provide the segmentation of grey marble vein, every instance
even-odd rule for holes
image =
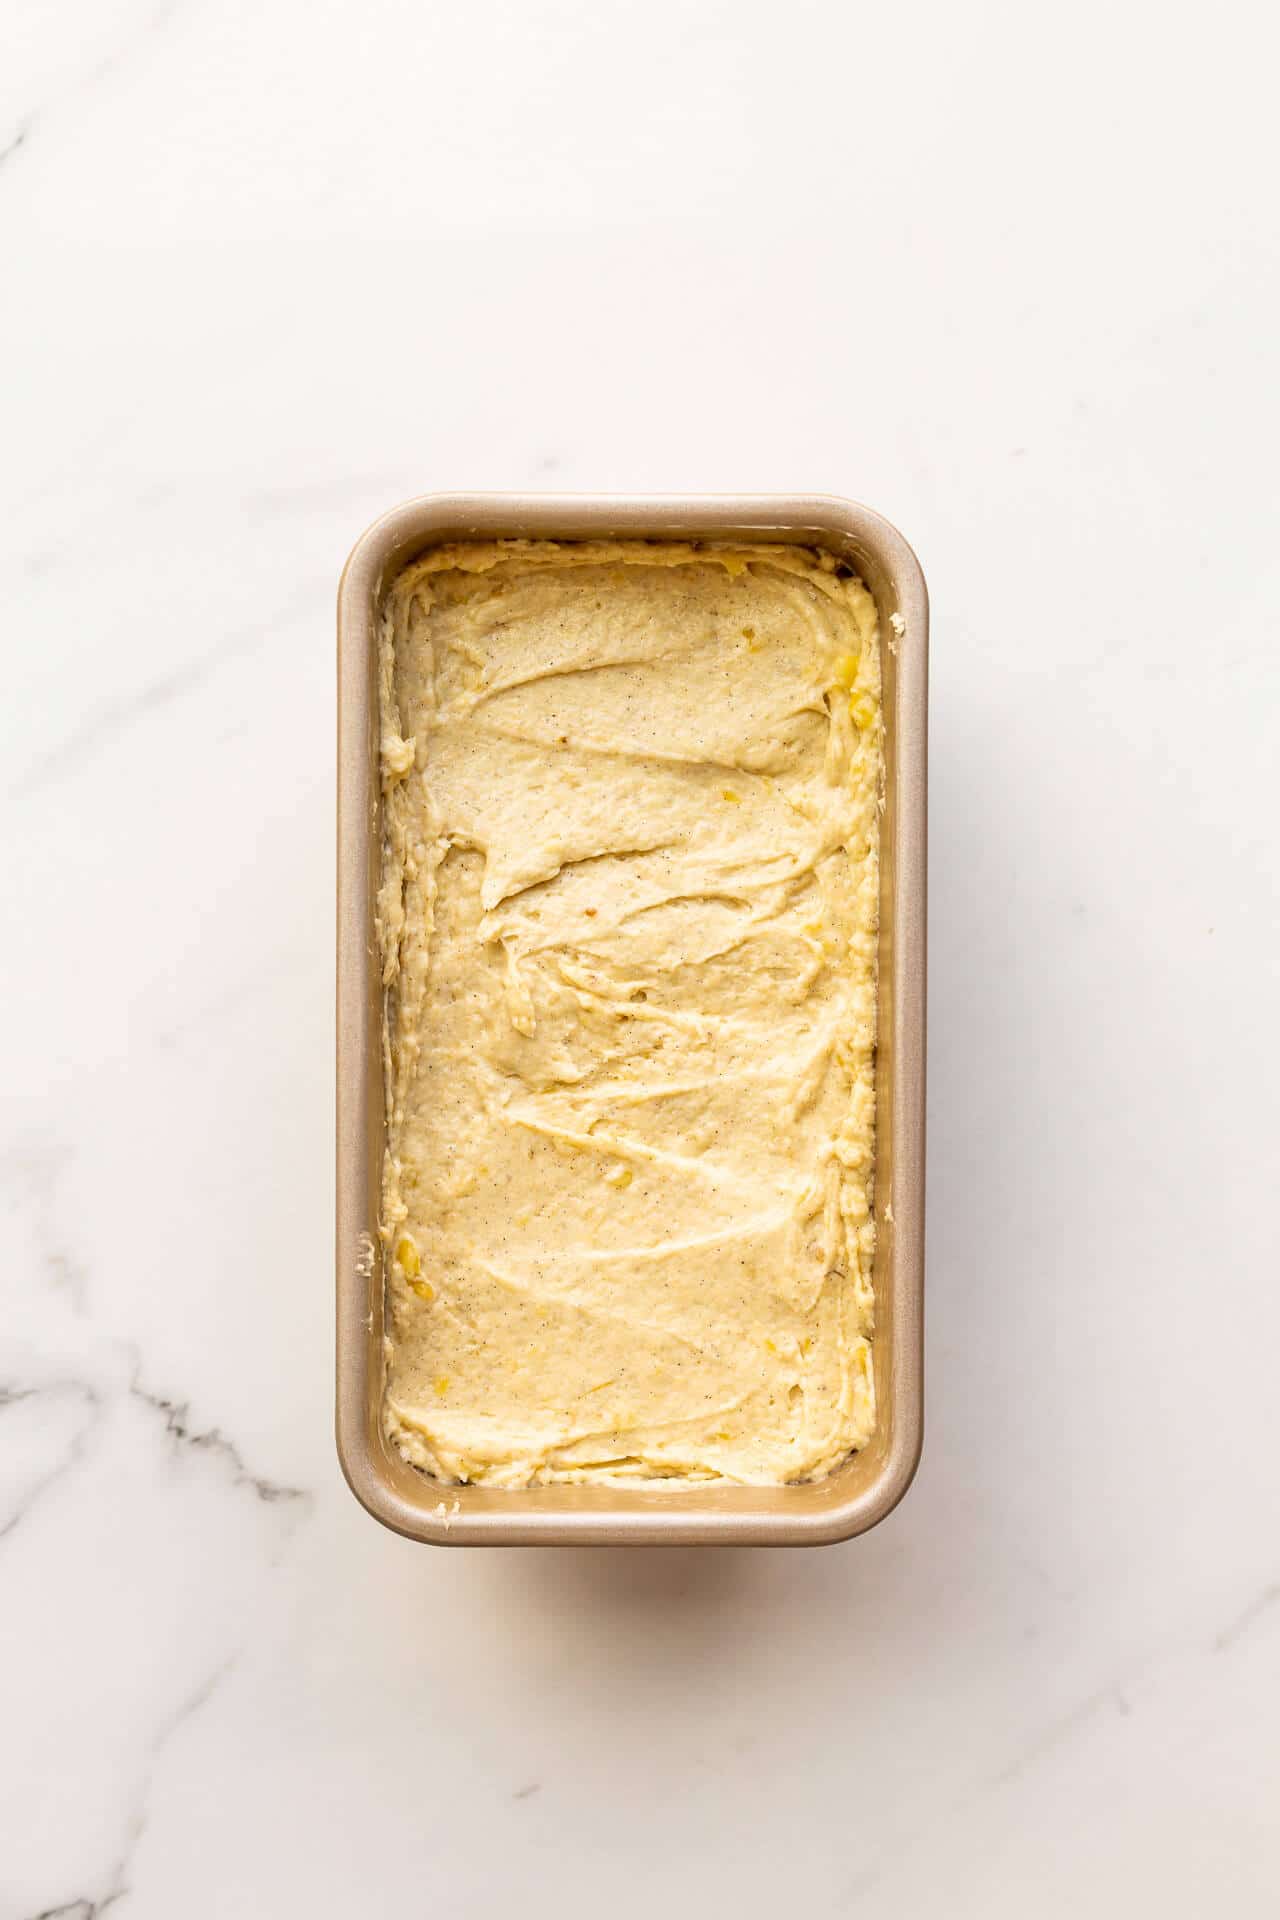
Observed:
[[[237,1445],[216,1426],[199,1430],[190,1424],[190,1402],[181,1402],[152,1390],[142,1384],[136,1367],[128,1389],[130,1396],[162,1417],[166,1432],[178,1447],[212,1454],[222,1459],[230,1468],[234,1485],[248,1487],[260,1501],[270,1504],[311,1501],[308,1490],[269,1479],[250,1471]]]
[[[1107,1687],[1089,1696],[1071,1711],[1052,1723],[1031,1739],[1025,1747],[993,1776],[992,1785],[1004,1785],[1018,1777],[1067,1740],[1097,1716],[1109,1710],[1125,1718],[1132,1712],[1132,1705],[1127,1696],[1117,1687]]]
[[[114,1875],[111,1891],[99,1898],[80,1897],[69,1902],[40,1910],[30,1920],[99,1920],[129,1889],[122,1883],[117,1883]]]
[[[95,1896],[82,1895],[32,1915],[29,1920],[97,1920],[131,1891],[130,1876],[136,1851],[147,1826],[149,1796],[159,1757],[178,1731],[202,1709],[238,1661],[238,1653],[224,1660],[162,1721],[148,1748],[147,1762],[134,1809],[128,1818],[123,1846],[109,1874],[105,1891]]]
[[[127,35],[121,43],[101,56],[90,68],[87,78],[90,83],[98,81],[119,68],[132,53],[135,47],[164,25],[177,10],[179,0],[159,0],[159,4],[151,8],[138,23],[134,31]]]
[[[89,713],[68,735],[31,762],[9,791],[14,798],[48,786],[70,765],[82,767],[88,758],[111,745],[116,738],[157,710],[199,688],[224,663],[250,651],[264,635],[254,640],[232,641],[207,650],[182,667],[156,677],[132,693],[106,703]]]
[[[50,1908],[43,1909],[31,1920],[98,1920],[120,1896],[124,1889],[118,1889],[101,1900],[82,1898]]]
[[[65,98],[97,83],[119,68],[130,56],[136,46],[161,27],[176,10],[179,0],[161,0],[120,43],[104,52],[86,71],[72,77],[24,118],[6,146],[0,149],[0,167],[24,144],[38,121],[43,119],[50,110],[58,108]]]
[[[1233,1621],[1216,1636],[1214,1643],[1215,1652],[1226,1651],[1250,1629],[1280,1598],[1280,1582],[1273,1582],[1264,1587]]]
[[[90,1434],[98,1424],[104,1411],[102,1397],[91,1383],[76,1379],[59,1379],[46,1383],[27,1385],[0,1383],[0,1411],[9,1406],[34,1399],[74,1396],[82,1401],[88,1410],[87,1416],[72,1433],[69,1444],[55,1464],[35,1479],[23,1492],[12,1512],[0,1518],[0,1542],[9,1537],[29,1515],[39,1500],[69,1473],[83,1458]]]
[[[25,144],[31,129],[33,122],[29,119],[20,124],[16,131],[0,150],[0,168]]]
[[[268,611],[251,627],[233,632],[177,668],[159,674],[128,693],[98,706],[89,712],[53,746],[38,754],[9,786],[9,795],[16,801],[49,787],[71,769],[78,770],[150,715],[197,690],[225,666],[255,653],[315,602],[319,587],[308,582],[282,606]]]
[[[64,1173],[73,1156],[71,1150],[62,1144],[38,1139],[21,1141],[0,1152],[0,1184],[13,1195],[17,1206],[34,1214],[39,1231],[42,1270],[53,1285],[65,1293],[77,1314],[85,1310],[88,1274],[57,1228],[57,1198]]]

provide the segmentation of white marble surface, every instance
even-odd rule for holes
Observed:
[[[1273,27],[1262,7],[671,4],[11,0],[0,13],[3,727],[4,1085],[0,1097],[0,1920],[310,1915],[839,1914],[936,1920],[1280,1911],[1280,1243],[1277,1236],[1277,330]],[[407,1546],[366,1519],[340,1482],[331,1440],[333,592],[346,549],[375,512],[417,490],[496,486],[832,489],[879,505],[919,547],[934,596],[929,1421],[922,1474],[898,1515],[860,1543],[813,1554],[447,1554]]]

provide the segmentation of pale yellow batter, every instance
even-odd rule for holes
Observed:
[[[877,624],[871,596],[827,557],[800,548],[510,542],[439,549],[403,573],[389,595],[380,668],[386,837],[378,916],[384,963],[389,1129],[382,1198],[389,1273],[385,1430],[405,1458],[442,1478],[513,1487],[554,1480],[780,1483],[822,1475],[871,1436],[875,982],[881,734]]]

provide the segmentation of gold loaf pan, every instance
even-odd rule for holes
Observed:
[[[922,1325],[925,1199],[925,1055],[928,604],[920,565],[902,536],[875,512],[843,499],[819,496],[582,496],[515,494],[427,495],[383,515],[356,543],[342,576],[338,606],[337,1223],[337,1449],[344,1473],[360,1504],[385,1525],[414,1540],[457,1545],[811,1545],[835,1542],[865,1531],[884,1518],[906,1491],[918,1461],[922,1436]],[[851,563],[875,596],[881,629],[887,803],[881,829],[876,1195],[881,1224],[875,1261],[878,1426],[872,1442],[822,1481],[767,1488],[721,1485],[668,1488],[550,1485],[519,1490],[440,1485],[404,1462],[383,1437],[383,1257],[377,1227],[384,1136],[380,959],[374,921],[381,843],[377,669],[378,628],[384,594],[401,569],[436,543],[493,538],[598,539],[613,537],[796,542],[829,550]]]

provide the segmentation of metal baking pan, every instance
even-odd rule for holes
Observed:
[[[337,1447],[343,1471],[358,1500],[376,1518],[404,1536],[441,1545],[678,1544],[798,1545],[830,1543],[866,1531],[892,1510],[912,1480],[922,1439],[922,1326],[925,1196],[927,594],[918,561],[901,535],[879,515],[855,503],[825,496],[584,496],[512,494],[433,495],[407,502],[383,516],[357,541],[341,578],[338,607],[337,1258]],[[383,1277],[377,1223],[384,1135],[380,965],[374,919],[381,841],[376,641],[383,596],[401,568],[438,542],[518,536],[571,540],[615,536],[797,542],[831,550],[850,561],[876,598],[880,618],[886,765],[886,810],[882,821],[877,1076],[876,1203],[880,1229],[875,1263],[878,1429],[870,1445],[821,1481],[777,1487],[626,1488],[558,1484],[522,1490],[440,1485],[404,1462],[382,1437]]]

